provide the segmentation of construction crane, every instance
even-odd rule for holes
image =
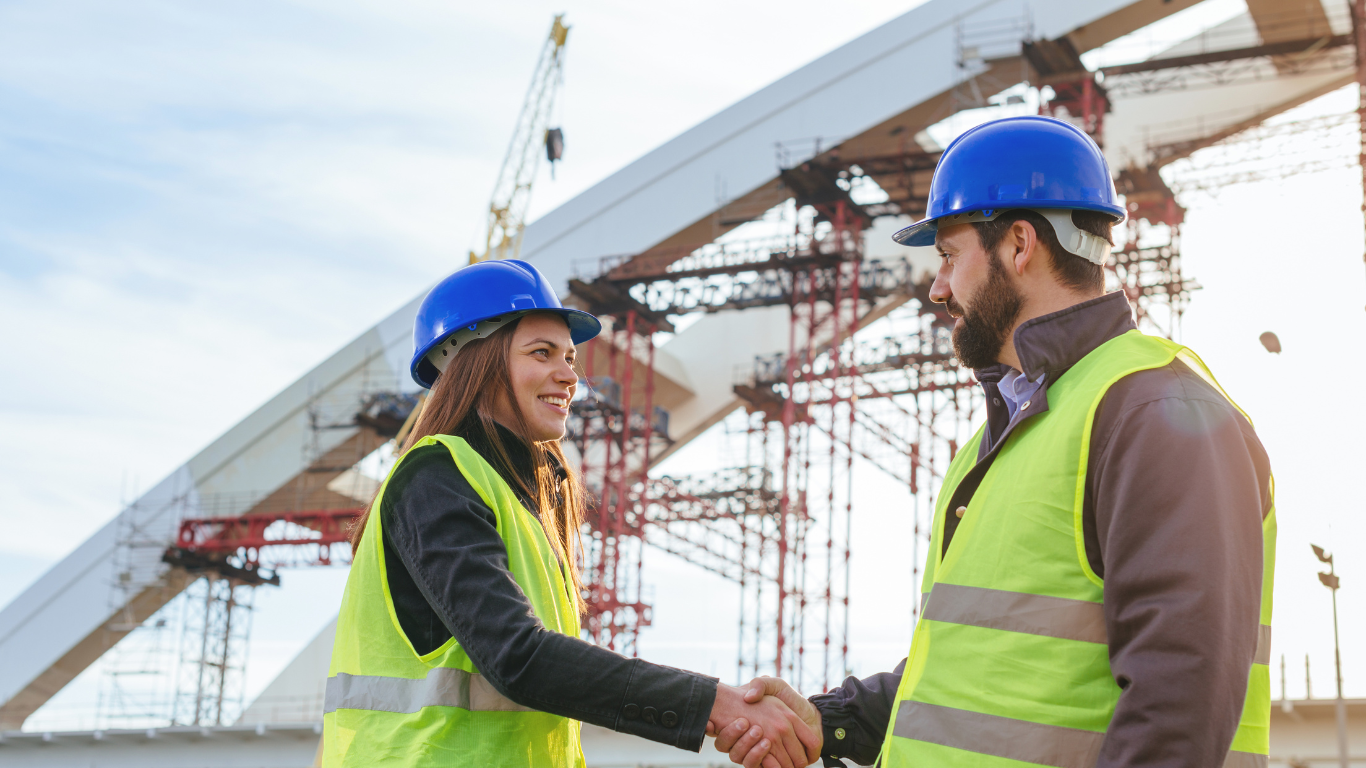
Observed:
[[[543,146],[546,159],[553,165],[563,154],[563,134],[560,128],[549,128],[550,116],[561,81],[564,49],[569,29],[563,22],[563,13],[555,16],[547,39],[542,50],[489,204],[486,234],[482,255],[471,250],[469,257],[470,264],[489,259],[516,258],[519,254],[533,185]]]

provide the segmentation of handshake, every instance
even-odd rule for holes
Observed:
[[[760,676],[741,688],[719,684],[707,728],[707,735],[716,737],[715,745],[718,751],[728,753],[731,760],[748,768],[802,768],[819,760],[823,741],[822,720],[818,710],[782,679]]]

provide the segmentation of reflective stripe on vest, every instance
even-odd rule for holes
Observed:
[[[1058,768],[1092,768],[1098,759],[1106,733],[1042,724],[915,701],[904,701],[899,708],[893,732],[896,736],[1033,764]],[[1223,768],[1267,768],[1269,756],[1231,750],[1223,764]]]
[[[944,583],[938,583],[922,600],[922,617],[930,620],[1103,644],[1108,642],[1102,604],[1079,600]],[[1259,625],[1254,664],[1269,664],[1271,657],[1271,626]]]
[[[443,706],[475,711],[533,711],[504,697],[481,675],[461,669],[437,667],[431,670],[425,678],[414,679],[341,673],[328,678],[325,691],[324,714],[341,709],[366,710],[408,714],[415,713],[426,707]]]

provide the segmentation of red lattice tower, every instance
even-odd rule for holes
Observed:
[[[647,261],[608,260],[597,279],[571,281],[575,294],[600,313],[613,314],[613,331],[585,351],[585,368],[595,388],[577,404],[571,430],[589,486],[598,500],[590,519],[586,586],[590,604],[589,635],[602,644],[629,651],[650,612],[639,586],[643,544],[676,554],[741,586],[738,674],[780,674],[800,685],[830,687],[848,670],[848,588],[856,454],[902,481],[918,499],[934,489],[937,467],[945,465],[972,404],[955,399],[972,384],[953,364],[945,329],[932,312],[920,312],[912,338],[856,345],[854,332],[898,304],[921,311],[929,306],[911,279],[907,263],[864,262],[860,243],[870,218],[846,197],[818,188],[822,169],[808,166],[787,180],[794,190],[806,189],[810,213],[790,236],[723,244]],[[638,330],[661,327],[667,314],[787,306],[789,339],[785,353],[757,360],[755,370],[735,387],[749,415],[733,438],[741,464],[698,478],[650,477],[647,470],[666,429],[653,430],[667,419],[630,406],[651,391],[650,342]],[[948,440],[938,412],[952,413]]]

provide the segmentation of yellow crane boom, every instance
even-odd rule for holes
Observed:
[[[470,251],[470,264],[487,259],[516,258],[520,251],[526,216],[542,149],[553,164],[563,151],[563,136],[560,130],[548,128],[552,109],[562,78],[562,64],[569,27],[563,24],[563,13],[555,16],[548,36],[542,50],[494,189],[489,207],[483,254]]]

